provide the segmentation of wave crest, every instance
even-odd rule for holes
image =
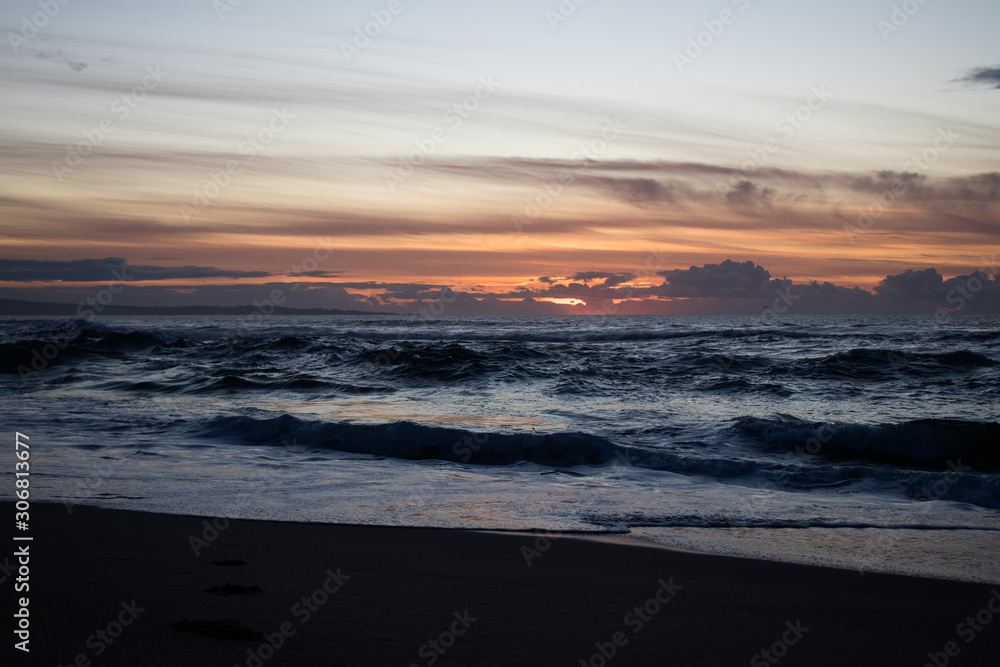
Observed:
[[[960,459],[967,465],[972,465],[981,470],[1000,470],[1000,423],[939,419],[923,419],[897,423],[871,424],[812,422],[788,415],[765,418],[748,416],[737,418],[732,427],[734,431],[770,447],[793,449],[834,459],[868,460],[877,462],[945,466]]]
[[[304,420],[288,415],[269,419],[258,419],[242,416],[216,418],[197,430],[199,436],[273,444],[293,442],[300,446],[413,460],[435,459],[463,463],[494,465],[507,465],[523,461],[554,467],[568,467],[578,465],[603,465],[615,461],[622,448],[605,438],[581,432],[540,434],[534,433],[477,433],[461,429],[428,426],[409,422],[395,422],[383,424],[358,424]]]

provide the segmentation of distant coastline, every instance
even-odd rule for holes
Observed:
[[[259,311],[257,307],[251,305],[229,306],[157,306],[147,307],[141,306],[109,305],[103,307],[100,314],[114,316],[173,316],[218,315],[246,316]],[[80,304],[39,302],[10,299],[0,299],[0,316],[21,316],[25,315],[48,316],[79,316]],[[382,312],[315,308],[299,308],[273,307],[273,315],[323,316],[328,315],[368,315],[381,316],[390,314]],[[84,306],[89,312],[90,306]]]

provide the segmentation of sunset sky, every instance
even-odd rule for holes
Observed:
[[[906,283],[933,305],[947,292],[945,280],[990,269],[1000,242],[1000,59],[996,37],[1000,7],[994,0],[814,3],[755,0],[665,3],[648,0],[366,1],[165,0],[157,3],[7,0],[0,18],[0,119],[0,297],[77,302],[127,272],[119,304],[244,304],[268,294],[275,282],[301,283],[286,305],[413,311],[452,288],[451,312],[565,312],[594,312],[610,299],[626,312],[690,312],[693,299],[712,299],[703,309],[739,309],[730,299],[767,303],[785,286],[829,282],[843,309]],[[810,311],[827,308],[819,286],[812,286]]]

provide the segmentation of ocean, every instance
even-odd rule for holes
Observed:
[[[881,571],[1000,584],[1000,322],[998,316],[875,316],[439,317],[373,315],[314,317],[102,317],[91,321],[8,317],[0,323],[0,397],[7,430],[30,436],[32,500],[137,510],[236,518],[584,534],[708,552]],[[13,480],[13,463],[2,473]]]

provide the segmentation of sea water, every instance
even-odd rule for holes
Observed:
[[[985,582],[1000,583],[1000,367],[1000,317],[839,316],[441,317],[373,315],[312,317],[103,317],[95,321],[25,318],[0,320],[0,400],[7,430],[31,436],[33,499],[147,511],[280,520],[621,535],[677,548]]]

